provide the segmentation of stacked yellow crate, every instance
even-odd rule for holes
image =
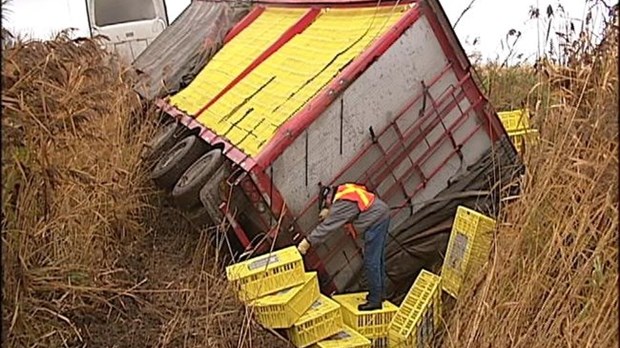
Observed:
[[[459,205],[454,221],[441,274],[442,278],[442,288],[453,297],[457,298],[459,294],[462,284],[471,272],[482,267],[488,258],[489,252],[492,244],[493,234],[496,224],[495,220],[468,208]]]
[[[252,259],[226,267],[226,272],[227,278],[237,290],[239,299],[247,304],[254,299],[277,292],[284,289],[303,284],[306,278],[302,258],[295,246],[276,251]]]
[[[227,278],[236,287],[238,296],[252,311],[257,321],[265,327],[273,329],[285,329],[290,340],[298,347],[307,347],[323,340],[335,341],[333,336],[344,330],[340,305],[327,297],[320,294],[317,272],[304,272],[302,257],[295,246],[293,246],[226,267]],[[360,341],[349,329],[345,335],[350,335],[352,339],[345,339],[344,334],[338,339],[341,344],[354,344],[350,347],[365,347],[359,345]],[[324,343],[327,348],[330,343]]]
[[[344,324],[355,330],[365,337],[371,340],[372,348],[383,348],[387,347],[388,335],[388,327],[391,321],[398,309],[398,307],[388,301],[383,301],[383,309],[368,311],[362,311],[358,310],[358,305],[366,301],[367,291],[361,293],[334,295],[333,299],[341,305]]]
[[[258,323],[266,327],[275,329],[292,327],[295,323],[310,307],[319,297],[320,293],[316,272],[310,272],[305,274],[305,282],[300,285],[282,290],[275,294],[266,296],[258,299],[251,303],[251,307]]]
[[[440,325],[441,299],[440,277],[423,269],[416,279],[391,322],[388,329],[389,343],[389,348],[422,347],[432,346],[435,330]]]
[[[371,341],[353,329],[345,325],[343,329],[338,333],[326,339],[319,342],[314,346],[317,348],[371,348]]]
[[[338,333],[343,329],[343,325],[340,305],[324,295],[320,295],[319,299],[315,301],[309,309],[296,321],[292,327],[287,329],[288,337],[295,346],[300,348],[307,347]]]

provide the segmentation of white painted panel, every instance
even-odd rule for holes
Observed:
[[[309,128],[308,185],[305,185],[305,161],[300,159],[305,159],[305,138],[302,134],[273,164],[274,182],[284,197],[290,209],[297,214],[306,204],[308,199],[316,195],[318,182],[329,182],[371,141],[368,129],[371,125],[377,134],[386,127],[412,98],[422,92],[421,81],[428,82],[439,74],[446,65],[447,61],[426,19],[422,17],[393,45],[340,95],[343,100],[343,125],[342,154],[340,154],[340,121],[341,105],[339,97]],[[445,88],[447,84],[454,83],[454,78],[432,89]],[[416,110],[411,117],[418,117]]]

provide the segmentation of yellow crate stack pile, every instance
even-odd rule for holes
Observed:
[[[493,234],[496,224],[495,220],[466,207],[458,206],[456,216],[452,228],[451,235],[449,240],[446,254],[441,273],[443,290],[455,298],[458,298],[461,287],[465,279],[472,271],[480,268],[487,260],[493,240]]]
[[[366,301],[367,292],[359,293],[335,295],[332,298],[342,306],[343,323],[355,330],[368,339],[369,339],[373,348],[383,348],[387,347],[388,335],[388,327],[392,319],[398,310],[398,307],[388,301],[383,301],[383,309],[368,311],[362,311],[358,310],[358,305]]]
[[[445,259],[440,276],[422,269],[399,308],[388,301],[384,301],[382,310],[358,311],[358,305],[366,301],[367,292],[334,295],[332,299],[320,293],[317,272],[304,272],[302,257],[293,246],[226,267],[227,278],[236,286],[239,297],[252,311],[257,322],[270,329],[283,329],[289,339],[296,347],[347,348],[424,347],[432,343],[437,328],[440,324],[441,306],[441,289],[457,299],[464,282],[475,270],[481,268],[486,261],[492,244],[493,234],[496,224],[495,220],[466,207],[459,206],[453,224]]]
[[[426,270],[421,271],[390,323],[388,328],[389,348],[406,347],[422,347],[433,346],[436,329],[441,325],[441,293],[442,289],[452,296],[456,298],[464,282],[472,273],[481,268],[488,258],[493,238],[493,234],[496,224],[495,220],[466,207],[458,206],[454,221],[443,266],[441,272],[441,277]]]
[[[295,246],[293,246],[226,267],[227,278],[236,288],[239,299],[249,306],[257,322],[269,329],[283,329],[292,343],[298,347],[336,347],[347,348],[370,347],[370,341],[351,328],[343,324],[340,304],[321,294],[316,272],[305,272],[302,257]]]
[[[528,109],[520,109],[516,110],[499,112],[498,115],[511,140],[518,152],[522,155],[524,154],[526,148],[536,144],[538,142],[539,136],[538,130],[531,127],[530,122],[530,115]]]

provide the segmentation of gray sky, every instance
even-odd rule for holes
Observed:
[[[562,5],[567,15],[560,16],[571,18],[578,29],[581,25],[581,21],[585,16],[587,7],[591,6],[592,0],[475,0],[472,9],[466,13],[456,27],[456,32],[468,53],[479,51],[485,59],[505,59],[509,51],[507,47],[502,48],[502,42],[509,30],[514,29],[523,33],[514,50],[523,54],[525,59],[535,57],[538,45],[537,24],[545,28],[543,21],[529,20],[529,10],[531,6],[538,7],[542,16],[546,17],[545,10],[549,4],[556,8],[558,4]],[[77,28],[76,36],[89,36],[84,0],[12,0],[9,5],[8,22],[4,25],[14,33],[19,33],[42,39],[48,38],[55,32],[68,27]],[[472,0],[442,0],[441,2],[453,24]],[[170,20],[175,19],[190,2],[190,0],[166,0]],[[596,21],[601,22],[602,11],[598,10],[594,13]],[[558,25],[552,29],[552,32],[565,30]],[[556,23],[567,22],[556,20]]]

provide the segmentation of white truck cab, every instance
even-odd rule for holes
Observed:
[[[107,50],[116,53],[129,64],[168,26],[168,19],[164,0],[86,0],[90,32],[91,36],[102,35],[110,39],[106,43]]]

